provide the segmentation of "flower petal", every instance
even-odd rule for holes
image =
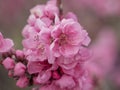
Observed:
[[[60,48],[60,52],[63,56],[67,57],[71,57],[75,55],[75,53],[76,55],[79,49],[79,46],[71,45],[66,45],[68,44],[61,46]]]

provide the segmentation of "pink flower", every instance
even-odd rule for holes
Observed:
[[[27,66],[29,74],[32,74],[41,72],[43,68],[40,61],[29,61]]]
[[[52,43],[53,39],[51,35],[51,29],[49,28],[42,27],[42,29],[40,33],[39,34],[41,42],[46,43],[44,44],[50,45]]]
[[[35,15],[31,14],[33,15],[30,15],[27,22],[29,23],[27,24],[31,24],[29,25],[34,26],[36,21],[36,19]]]
[[[44,26],[39,34],[40,39],[42,43],[43,43],[46,48],[45,49],[45,54],[43,55],[47,56],[49,64],[50,63],[54,63],[55,57],[53,55],[51,49],[50,51],[50,46],[54,40],[52,36],[51,35],[51,29],[53,28],[46,28]]]
[[[50,1],[48,2],[45,8],[45,12],[44,10],[45,15],[52,19],[56,16],[54,15],[57,14],[58,16],[59,12],[58,7],[53,3],[57,1],[53,0],[54,1],[51,0],[51,4]]]
[[[27,64],[28,72],[31,74],[33,74],[42,72],[43,69],[46,70],[50,68],[52,66],[46,61],[42,61],[44,62],[38,61],[29,61],[28,66]]]
[[[22,41],[23,46],[26,48],[31,49],[35,49],[37,46],[39,42],[39,38],[38,33],[34,28],[28,25],[24,28],[23,32],[23,36],[26,38]]]
[[[0,34],[0,53],[6,52],[10,50],[13,46],[14,45],[12,40],[10,39],[4,39],[1,33]]]
[[[22,33],[24,38],[22,42],[23,46],[23,51],[19,50],[11,50],[11,52],[3,56],[6,57],[10,57],[15,60],[16,65],[14,65],[13,60],[10,59],[3,61],[3,65],[9,70],[9,76],[10,76],[17,79],[17,81],[16,85],[21,88],[23,88],[29,85],[37,85],[37,90],[91,90],[91,82],[89,82],[88,73],[85,69],[84,65],[87,59],[88,61],[90,54],[90,53],[87,47],[90,43],[90,39],[86,30],[85,31],[79,23],[78,24],[77,18],[73,13],[69,13],[66,15],[61,16],[58,9],[57,0],[51,0],[45,5],[38,5],[32,9],[30,10],[31,14],[27,21],[28,23],[24,28]],[[5,45],[1,44],[1,42],[3,43],[8,42],[7,39],[3,39],[2,35],[1,33],[0,41],[1,39],[0,46],[3,45],[4,49],[9,46]],[[10,45],[9,50],[11,49],[13,45]],[[0,49],[1,51],[1,46]]]
[[[33,14],[37,17],[41,17],[40,18],[44,16],[44,11],[45,5],[38,5],[36,6],[30,10],[31,14]]]
[[[40,18],[47,17],[50,19],[52,19],[56,16],[54,15],[59,13],[59,11],[56,5],[55,4],[56,1],[48,1],[50,2],[45,5],[38,5],[33,8],[30,10],[31,14],[34,14],[35,16]]]
[[[26,25],[23,29],[22,34],[24,38],[28,38],[32,35],[31,34],[36,32],[34,28],[35,27],[29,26],[31,25]]]
[[[26,88],[24,87],[28,86],[29,82],[28,78],[25,76],[21,76],[17,81],[16,85],[21,88]]]
[[[93,90],[92,86],[91,85],[91,81],[87,75],[84,75],[76,79],[76,80],[72,77],[67,75],[63,75],[61,78],[55,81],[54,81],[50,84],[42,86],[39,90]]]
[[[56,61],[58,65],[65,69],[69,70],[73,68],[77,65],[78,62],[80,62],[80,59],[78,60],[75,59],[75,57],[67,58],[60,56],[62,57],[59,57]]]
[[[14,70],[14,76],[21,76],[25,74],[26,66],[20,62],[16,64]]]
[[[52,22],[52,21],[47,18],[43,17],[45,18],[39,19],[41,18],[37,18],[35,24],[34,22],[34,27],[37,32],[40,32],[42,29],[42,27],[46,27],[50,25]]]
[[[51,71],[47,71],[43,73],[40,72],[37,77],[36,79],[36,83],[37,82],[40,84],[44,84],[48,82],[51,77]]]
[[[67,19],[72,19],[76,21],[78,21],[78,20],[75,14],[71,12],[68,12],[66,16],[64,17]]]
[[[75,68],[70,68],[72,69],[68,68],[62,67],[62,69],[64,73],[73,77],[78,78],[82,76],[83,74],[84,76],[84,71],[85,71],[82,65],[78,63],[79,64],[75,64],[77,65],[73,67]]]
[[[2,63],[4,67],[8,70],[13,69],[15,65],[15,64],[14,60],[8,57],[8,58],[5,59]]]
[[[73,86],[74,88],[76,84],[74,80],[71,76],[64,75],[60,78],[62,79],[60,79],[55,82],[57,86],[58,85],[61,89],[61,90],[65,88],[69,89],[68,90],[73,88]]]
[[[85,76],[84,64],[90,55],[88,49],[85,47],[89,45],[90,41],[87,31],[83,29],[79,23],[77,22],[77,18],[73,13],[69,13],[65,18],[61,16],[57,15],[59,14],[58,8],[56,6],[56,0],[51,0],[45,5],[39,5],[32,9],[31,10],[31,14],[28,20],[28,23],[23,30],[23,35],[25,39],[23,41],[25,60],[26,58],[28,62],[27,65],[27,72],[32,76],[31,79],[32,80],[34,85],[38,85],[37,89],[41,86],[40,90],[85,90],[82,88],[89,88],[88,87],[86,83],[88,81],[86,77]],[[86,86],[84,87],[84,83]],[[91,84],[90,82],[88,85]],[[88,90],[90,89],[85,89]]]
[[[18,59],[23,59],[24,58],[24,54],[22,50],[16,50],[16,57],[20,58]]]
[[[90,41],[87,39],[85,39],[89,36],[87,36],[87,32],[84,30],[82,28],[78,22],[76,22],[72,19],[63,19],[59,25],[55,26],[56,27],[52,30],[51,34],[53,38],[54,39],[55,39],[51,46],[51,50],[55,53],[54,54],[58,56],[62,55],[66,57],[70,57],[76,54],[79,50],[80,46],[84,44],[84,45],[88,45]]]

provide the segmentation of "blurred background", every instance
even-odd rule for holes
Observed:
[[[95,90],[120,90],[120,40],[120,0],[62,0],[63,8],[63,12],[66,13],[69,11],[74,12],[78,18],[78,20],[85,30],[87,30],[92,40],[90,45],[89,48],[94,50],[95,54],[90,63],[96,67],[88,66],[88,68],[93,68],[93,69],[89,71],[92,72],[92,75],[96,75],[93,79],[99,78],[95,84],[96,86]],[[15,48],[18,49],[22,49],[22,43],[21,45],[22,37],[21,32],[24,27],[27,23],[27,19],[30,13],[29,10],[38,4],[45,4],[47,0],[0,0],[0,31],[4,36],[5,37],[13,39],[15,44]],[[18,88],[15,84],[15,80],[12,79],[8,77],[7,71],[1,66],[0,67],[0,90],[30,90],[31,87],[23,89]]]

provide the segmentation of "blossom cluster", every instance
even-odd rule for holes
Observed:
[[[78,23],[77,17],[72,13],[70,12],[65,15],[62,15],[57,4],[57,0],[51,0],[45,5],[38,5],[31,9],[30,12],[31,13],[28,19],[28,23],[27,24],[24,28],[22,34],[24,38],[22,42],[23,46],[23,50],[14,50],[13,45],[14,45],[12,40],[3,38],[2,34],[0,34],[0,53],[2,57],[3,61],[2,62],[3,66],[9,71],[8,75],[16,79],[17,81],[16,85],[20,87],[21,88],[23,88],[29,85],[32,85],[37,86],[32,90],[92,90],[91,80],[86,69],[84,65],[89,58],[90,56],[90,52],[88,48],[86,47],[90,44],[90,39],[86,30],[84,30],[82,26]]]

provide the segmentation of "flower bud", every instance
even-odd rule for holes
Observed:
[[[8,70],[13,69],[15,65],[15,64],[14,60],[8,57],[8,58],[5,59],[2,63],[4,67]]]
[[[16,50],[16,55],[19,59],[23,59],[24,58],[24,54],[23,51],[19,50]]]
[[[9,70],[8,75],[9,77],[13,77],[13,70]]]
[[[17,86],[21,88],[26,88],[24,87],[28,86],[29,82],[28,78],[25,76],[20,77],[17,81],[16,86]]]
[[[25,65],[20,62],[16,64],[14,70],[14,76],[20,76],[24,75],[26,69]]]

